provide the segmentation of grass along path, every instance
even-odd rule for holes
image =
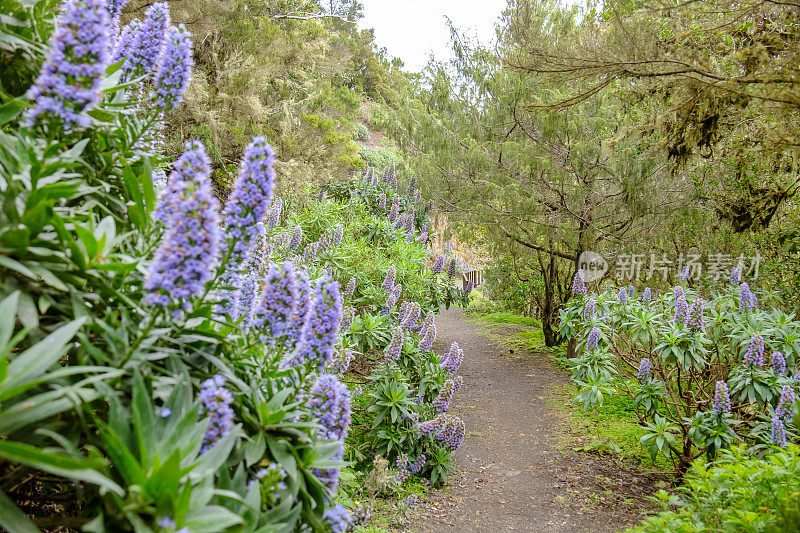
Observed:
[[[415,510],[408,529],[421,532],[458,531],[539,531],[590,532],[617,531],[638,522],[647,495],[653,491],[653,480],[619,463],[613,457],[574,451],[571,446],[565,446],[564,435],[570,433],[573,420],[564,410],[553,408],[554,402],[561,401],[557,393],[569,384],[568,376],[543,351],[518,358],[517,349],[497,340],[497,328],[490,333],[470,319],[459,309],[452,308],[437,317],[437,352],[442,353],[455,339],[466,352],[461,370],[465,383],[451,406],[452,412],[463,418],[467,426],[466,440],[455,456],[456,472],[445,489],[431,493]],[[517,323],[515,329],[530,325]]]

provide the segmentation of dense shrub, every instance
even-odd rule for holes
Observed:
[[[573,380],[583,388],[576,400],[587,409],[602,402],[607,394],[624,394],[634,398],[638,417],[648,433],[640,440],[654,458],[661,452],[673,460],[680,472],[684,471],[694,459],[704,454],[713,459],[719,452],[738,442],[746,442],[751,452],[759,453],[771,446],[782,446],[798,438],[794,415],[800,376],[800,323],[779,309],[760,309],[758,299],[745,281],[741,283],[738,270],[734,269],[729,283],[706,295],[692,289],[684,273],[681,284],[668,293],[657,295],[649,287],[637,294],[632,286],[590,295],[583,282],[581,271],[576,276],[573,289],[576,296],[561,313],[561,333],[566,338],[576,339],[581,352],[571,359]]]

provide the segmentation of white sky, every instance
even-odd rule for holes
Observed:
[[[484,43],[491,43],[495,37],[494,26],[499,16],[506,5],[506,0],[360,0],[364,6],[364,18],[358,23],[361,28],[374,28],[377,46],[386,47],[390,56],[398,57],[404,61],[406,71],[419,71],[425,66],[431,53],[439,60],[446,60],[452,57],[450,46],[450,36],[444,17],[449,17],[457,28],[477,37]]]

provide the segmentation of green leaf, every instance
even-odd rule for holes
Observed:
[[[5,124],[18,117],[26,107],[20,100],[14,99],[1,106],[0,107],[0,125]]]

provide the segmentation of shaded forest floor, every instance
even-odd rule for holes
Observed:
[[[415,509],[407,524],[408,531],[429,532],[452,531],[535,531],[588,532],[618,531],[639,522],[643,510],[649,508],[646,497],[663,484],[663,476],[648,474],[613,456],[574,451],[563,436],[575,434],[574,421],[561,410],[554,408],[554,402],[564,404],[563,392],[570,382],[567,373],[552,362],[545,351],[533,352],[501,342],[496,327],[492,334],[467,317],[462,310],[453,308],[437,316],[437,353],[443,353],[454,340],[464,349],[465,359],[460,371],[465,383],[451,405],[451,412],[464,419],[468,430],[465,441],[454,457],[456,471],[445,488],[431,493]],[[520,326],[508,326],[510,333]]]

